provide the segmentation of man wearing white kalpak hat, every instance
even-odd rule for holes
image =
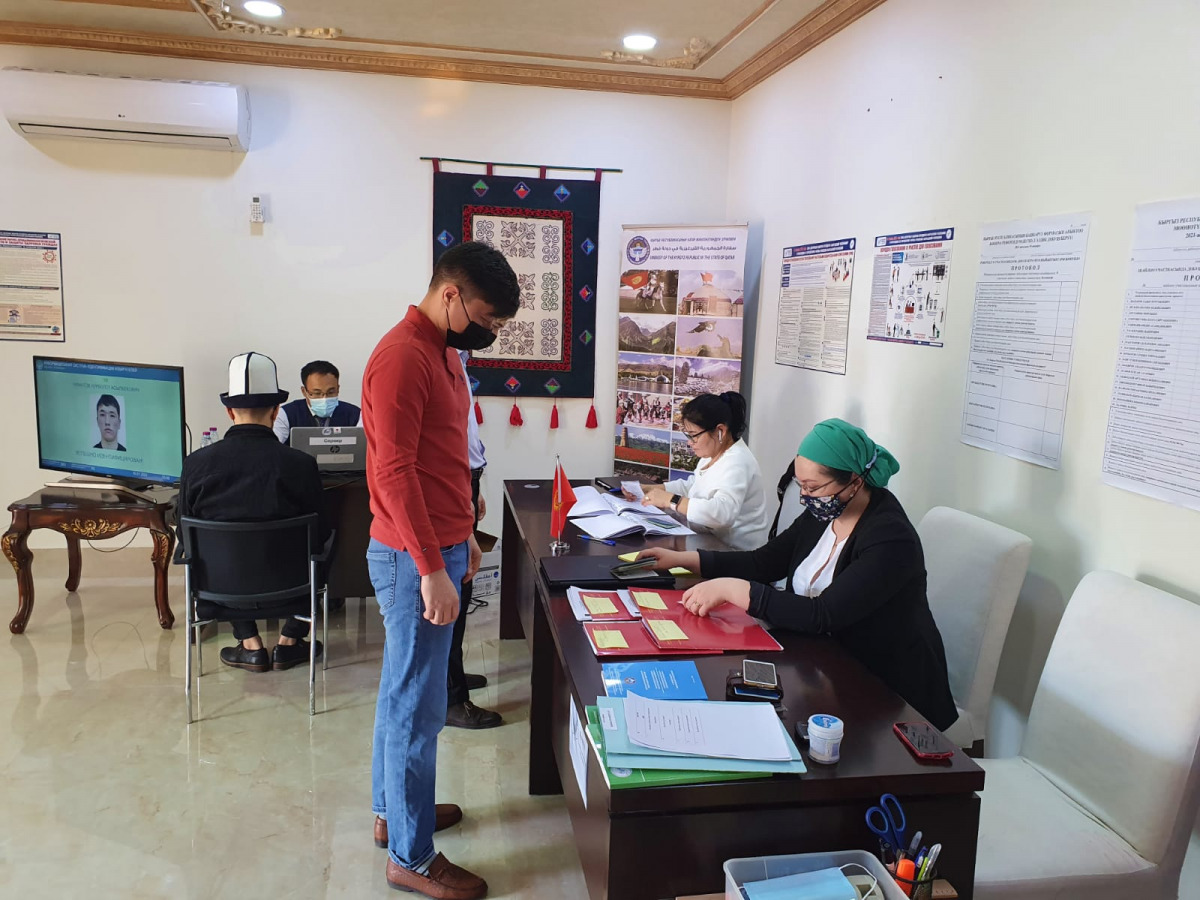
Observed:
[[[229,363],[229,390],[220,396],[233,423],[221,441],[193,452],[183,462],[177,514],[213,521],[272,521],[318,512],[320,538],[323,543],[331,531],[324,509],[322,485],[315,458],[280,443],[272,428],[279,406],[289,394],[279,389],[275,363],[267,356],[252,352],[235,356]],[[253,619],[230,622],[238,645],[222,649],[219,656],[224,664],[254,672],[288,669],[309,659],[308,624],[288,617],[272,654],[268,654]],[[202,619],[217,605],[202,601],[196,605]],[[318,640],[314,651],[318,658],[324,649]]]

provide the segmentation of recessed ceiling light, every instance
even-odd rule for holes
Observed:
[[[247,0],[243,4],[244,9],[252,15],[267,18],[275,18],[281,16],[284,11],[282,7],[276,3],[265,0]]]
[[[656,38],[648,35],[636,34],[626,36],[623,40],[623,45],[628,50],[639,52],[651,50],[656,46],[657,42]]]

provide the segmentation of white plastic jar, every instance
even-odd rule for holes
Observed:
[[[816,714],[808,718],[809,756],[812,761],[827,764],[837,763],[840,758],[840,747],[844,733],[844,724],[840,718],[826,714]]]

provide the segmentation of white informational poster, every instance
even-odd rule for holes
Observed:
[[[963,442],[1050,468],[1059,468],[1066,404],[1072,366],[1075,324],[1091,215],[1079,214],[987,225],[982,229],[980,267],[976,290],[961,436]]]
[[[584,724],[572,700],[569,721],[569,751],[573,769],[584,807],[587,808],[587,772],[589,744]]]
[[[781,276],[775,363],[845,375],[852,277],[856,240],[852,238],[784,248]]]
[[[868,339],[942,347],[954,233],[954,228],[940,229],[876,237],[868,334]]]
[[[615,474],[624,479],[656,484],[689,477],[699,462],[681,429],[680,414],[683,403],[700,394],[740,391],[743,348],[744,270],[748,228],[744,226],[626,226],[622,233],[618,325],[617,394],[614,439]]]
[[[57,233],[43,233],[0,230],[0,339],[13,340],[63,342],[65,337],[61,258],[61,235]]]
[[[1135,231],[1103,460],[1102,478],[1108,484],[1200,511],[1200,198],[1142,205],[1137,208]]]

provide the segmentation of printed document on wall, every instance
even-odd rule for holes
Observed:
[[[1141,205],[1137,208],[1134,238],[1103,459],[1102,478],[1108,484],[1200,511],[1200,198]]]
[[[856,240],[852,238],[784,248],[778,314],[776,363],[845,375],[852,277]]]
[[[61,259],[61,235],[57,233],[42,233],[0,230],[0,340],[63,342],[65,338]]]
[[[928,346],[942,347],[954,233],[954,228],[939,229],[880,236],[876,238],[868,332],[867,339]]]
[[[962,442],[1050,468],[1059,469],[1068,388],[1071,374],[1075,324],[1091,215],[1080,214],[994,224],[983,227],[980,267],[976,290],[961,436]]]

